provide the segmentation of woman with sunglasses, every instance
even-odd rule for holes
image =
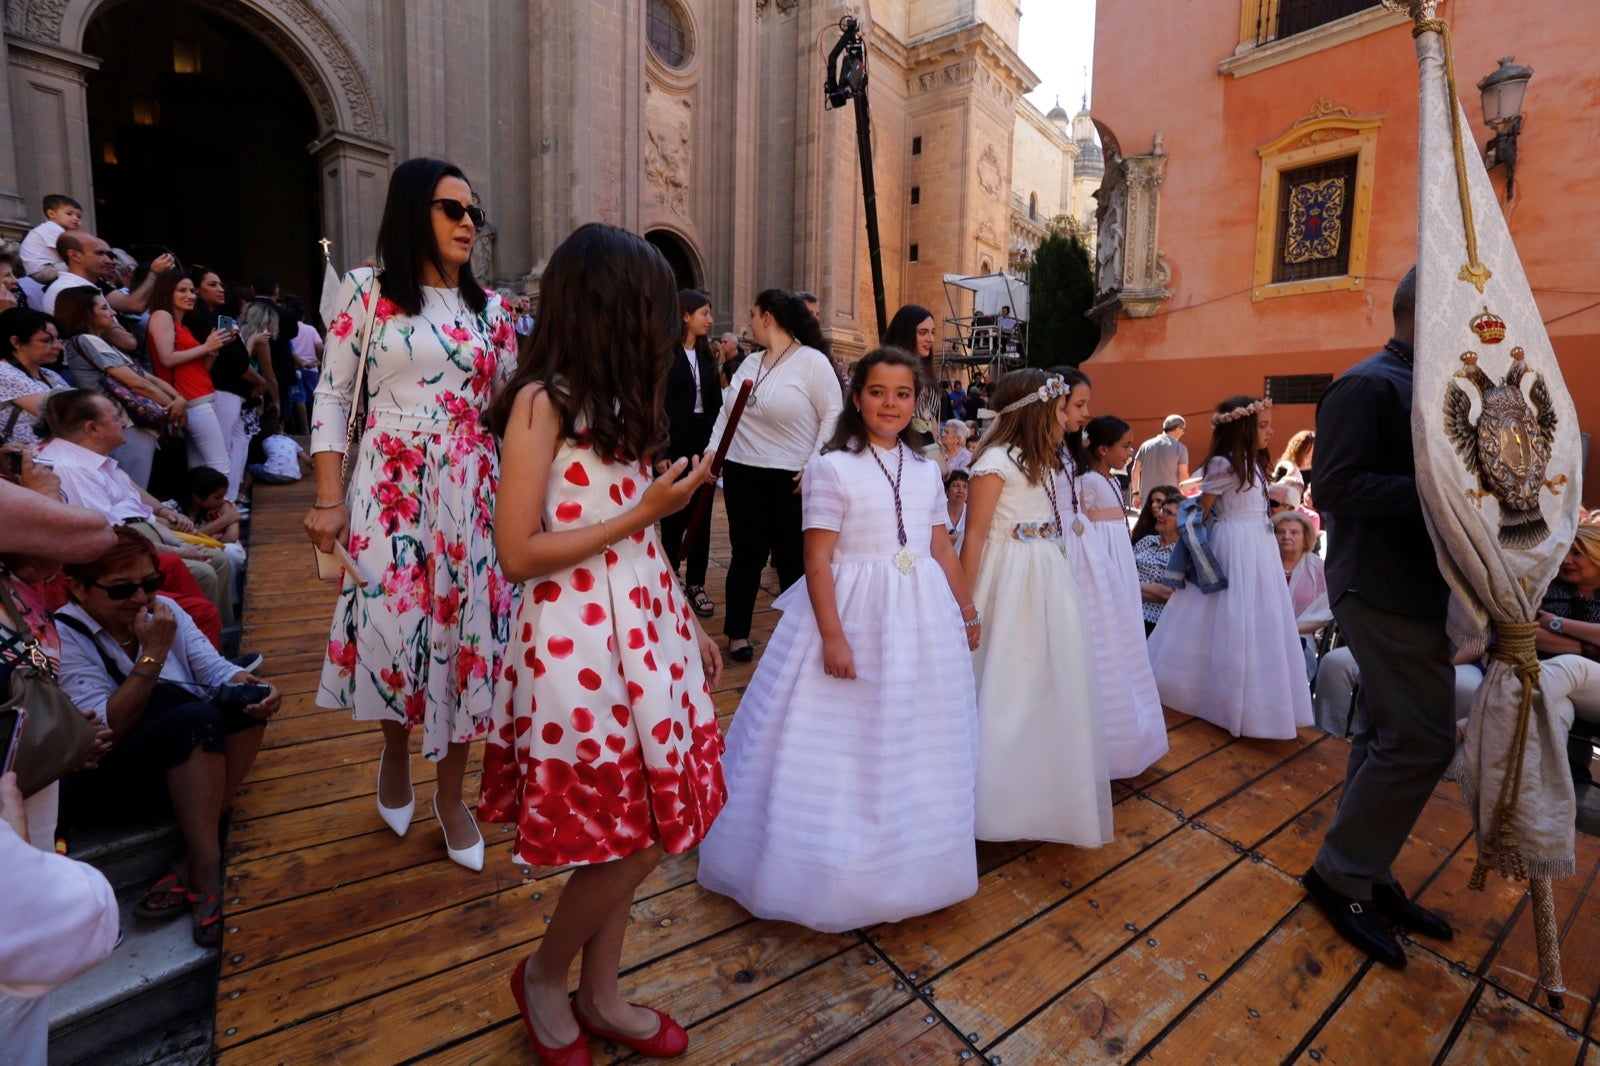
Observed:
[[[1135,564],[1139,579],[1143,619],[1147,639],[1160,619],[1162,609],[1174,590],[1161,581],[1169,564],[1173,548],[1178,538],[1177,514],[1183,497],[1175,486],[1161,485],[1150,489],[1142,509],[1131,532]]]
[[[174,811],[184,851],[171,873],[156,883],[134,908],[139,916],[168,920],[190,910],[195,942],[207,948],[220,944],[222,871],[219,832],[222,817],[260,748],[264,726],[281,704],[280,692],[218,653],[181,606],[159,593],[163,584],[156,551],[146,538],[121,526],[111,547],[92,561],[65,566],[70,602],[55,614],[61,645],[60,684],[74,703],[110,730],[112,743],[96,769],[78,774],[72,786],[74,804],[85,812],[130,809],[163,789]],[[255,688],[231,693],[221,686],[246,684]]]
[[[414,808],[408,733],[420,726],[422,755],[438,767],[434,804],[449,859],[477,872],[485,847],[476,820],[461,798],[470,742],[485,737],[513,609],[512,591],[497,567],[491,525],[498,474],[497,446],[483,425],[484,412],[518,360],[512,310],[502,297],[485,289],[472,275],[471,254],[484,216],[463,173],[447,161],[410,159],[393,172],[377,241],[382,270],[353,270],[343,281],[326,340],[324,372],[315,394],[311,448],[318,492],[304,523],[309,540],[325,551],[340,541],[370,582],[364,590],[346,574],[335,610],[317,704],[350,710],[356,719],[380,722],[384,742],[375,767],[378,815],[399,836],[408,832]],[[351,406],[366,410],[354,441],[346,435]],[[348,488],[341,476],[346,447],[352,447]],[[356,385],[361,354],[367,355],[361,396]]]

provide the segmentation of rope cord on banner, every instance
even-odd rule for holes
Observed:
[[[1540,672],[1535,642],[1539,628],[1536,622],[1497,622],[1492,623],[1495,640],[1491,653],[1493,657],[1512,666],[1521,684],[1516,723],[1510,749],[1510,764],[1503,775],[1490,831],[1483,840],[1490,848],[1481,848],[1469,882],[1469,889],[1481,891],[1491,866],[1502,876],[1521,881],[1528,877],[1527,863],[1517,841],[1513,823],[1521,791],[1527,739]]]

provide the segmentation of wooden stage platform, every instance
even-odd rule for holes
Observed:
[[[625,992],[677,1016],[692,1034],[687,1063],[1097,1063],[1141,1059],[1175,1063],[1600,1063],[1594,1005],[1600,986],[1600,841],[1580,836],[1580,875],[1556,885],[1569,995],[1559,1018],[1535,1001],[1532,924],[1523,887],[1493,879],[1484,893],[1466,890],[1474,853],[1468,816],[1453,784],[1441,784],[1401,860],[1401,883],[1456,925],[1453,943],[1408,942],[1409,968],[1399,972],[1372,964],[1343,942],[1305,899],[1294,877],[1308,866],[1336,802],[1348,745],[1309,729],[1293,742],[1236,741],[1200,720],[1169,715],[1171,752],[1131,786],[1116,786],[1116,842],[1095,851],[1056,846],[980,846],[983,876],[977,897],[935,915],[840,936],[750,918],[739,906],[697,887],[694,854],[669,859],[640,889],[625,953]],[[289,694],[234,811],[216,1028],[220,1063],[531,1063],[507,976],[542,933],[566,875],[511,864],[508,827],[486,826],[490,858],[478,876],[446,861],[431,810],[431,764],[414,757],[418,822],[403,840],[384,829],[373,810],[377,731],[312,704],[333,594],[315,580],[300,527],[310,485],[256,490],[244,644],[268,657],[267,673]],[[731,716],[752,666],[729,669],[715,698]],[[719,511],[711,587],[718,600],[727,548]],[[755,635],[764,640],[776,620],[764,594]],[[596,1062],[614,1058],[597,1042]]]

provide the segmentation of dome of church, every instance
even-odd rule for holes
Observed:
[[[1054,107],[1047,112],[1045,117],[1052,122],[1070,123],[1071,119],[1069,115],[1061,105],[1058,99]]]
[[[1104,173],[1103,153],[1098,141],[1090,114],[1086,104],[1072,119],[1075,143],[1078,149],[1078,154],[1075,166],[1076,175],[1083,177],[1102,177]]]

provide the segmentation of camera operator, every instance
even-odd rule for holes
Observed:
[[[203,946],[216,946],[221,937],[221,886],[220,821],[261,746],[264,724],[280,706],[280,693],[218,654],[181,606],[158,594],[162,580],[154,547],[139,534],[119,527],[114,546],[93,561],[66,566],[70,603],[55,614],[61,640],[61,686],[80,708],[96,713],[112,731],[112,745],[97,770],[74,776],[72,794],[80,807],[126,806],[129,798],[150,794],[153,781],[163,778],[182,839],[185,853],[171,874],[156,883],[134,910],[139,916],[166,919],[190,909],[195,940]]]

